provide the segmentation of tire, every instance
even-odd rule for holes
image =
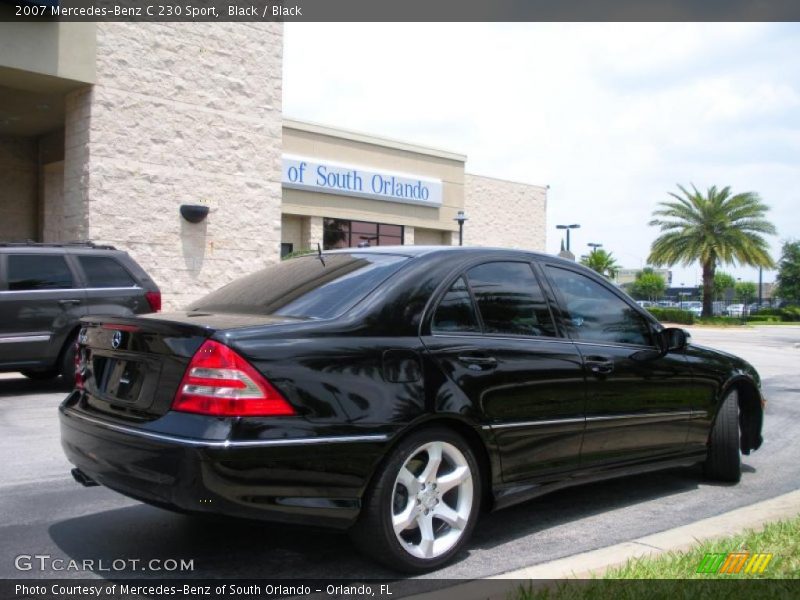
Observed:
[[[75,368],[77,334],[72,334],[67,340],[62,350],[59,366],[59,371],[62,377],[65,386],[71,389],[74,387],[76,366]]]
[[[350,532],[351,538],[364,554],[392,569],[410,573],[419,573],[438,568],[453,558],[464,546],[472,533],[480,510],[481,476],[476,458],[466,441],[452,430],[441,427],[419,430],[400,442],[378,469],[373,482],[365,496],[360,518]]]
[[[58,370],[54,369],[50,369],[46,370],[24,370],[20,372],[25,376],[30,379],[38,381],[42,381],[51,380],[57,378],[60,374]]]
[[[718,413],[709,439],[708,450],[708,455],[703,467],[704,474],[706,478],[719,481],[735,483],[741,480],[741,465],[739,419],[738,394],[734,389],[726,396]]]

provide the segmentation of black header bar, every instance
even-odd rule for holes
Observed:
[[[74,21],[183,22],[267,21],[356,22],[629,22],[645,21],[674,22],[695,22],[800,21],[800,3],[796,0],[280,0],[0,0],[0,22],[48,20]]]

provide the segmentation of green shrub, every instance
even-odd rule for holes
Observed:
[[[647,309],[654,317],[660,321],[672,322],[681,324],[692,325],[695,321],[694,314],[688,311],[675,308],[657,307],[648,307]]]
[[[769,316],[778,317],[781,321],[788,322],[800,321],[800,307],[790,306],[791,307],[777,308],[763,308],[752,315],[755,316]]]
[[[729,326],[727,325],[739,326],[743,324],[742,317],[724,316],[713,316],[711,317],[704,317],[698,320],[700,324],[711,325],[716,325]]]
[[[292,252],[285,255],[281,260],[286,260],[319,252],[315,249],[308,248],[304,249],[296,250]]]
[[[771,315],[759,313],[760,314],[754,314],[747,317],[747,322],[779,322],[782,320],[780,316],[776,315]]]

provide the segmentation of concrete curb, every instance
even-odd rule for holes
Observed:
[[[669,551],[685,550],[694,546],[700,541],[730,536],[748,529],[760,529],[769,522],[793,517],[800,513],[800,489],[777,497],[686,525],[611,546],[516,570],[492,577],[490,579],[541,579],[582,578],[601,574],[610,567],[623,564],[629,559],[656,555]]]
[[[670,551],[679,551],[691,548],[701,541],[731,536],[749,529],[760,530],[768,522],[790,518],[800,514],[800,490],[792,492],[679,527],[614,545],[511,571],[481,580],[464,583],[427,593],[410,596],[414,600],[437,600],[444,597],[462,600],[484,600],[488,598],[504,598],[519,585],[519,580],[554,580],[572,578],[588,578],[601,575],[609,568],[623,564],[630,559],[654,556]],[[506,586],[499,580],[508,580]]]

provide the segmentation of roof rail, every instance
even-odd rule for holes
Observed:
[[[113,245],[101,244],[97,244],[88,240],[81,240],[61,242],[38,242],[31,240],[25,240],[27,241],[15,242],[0,242],[0,247],[82,247],[107,250],[117,250]]]

